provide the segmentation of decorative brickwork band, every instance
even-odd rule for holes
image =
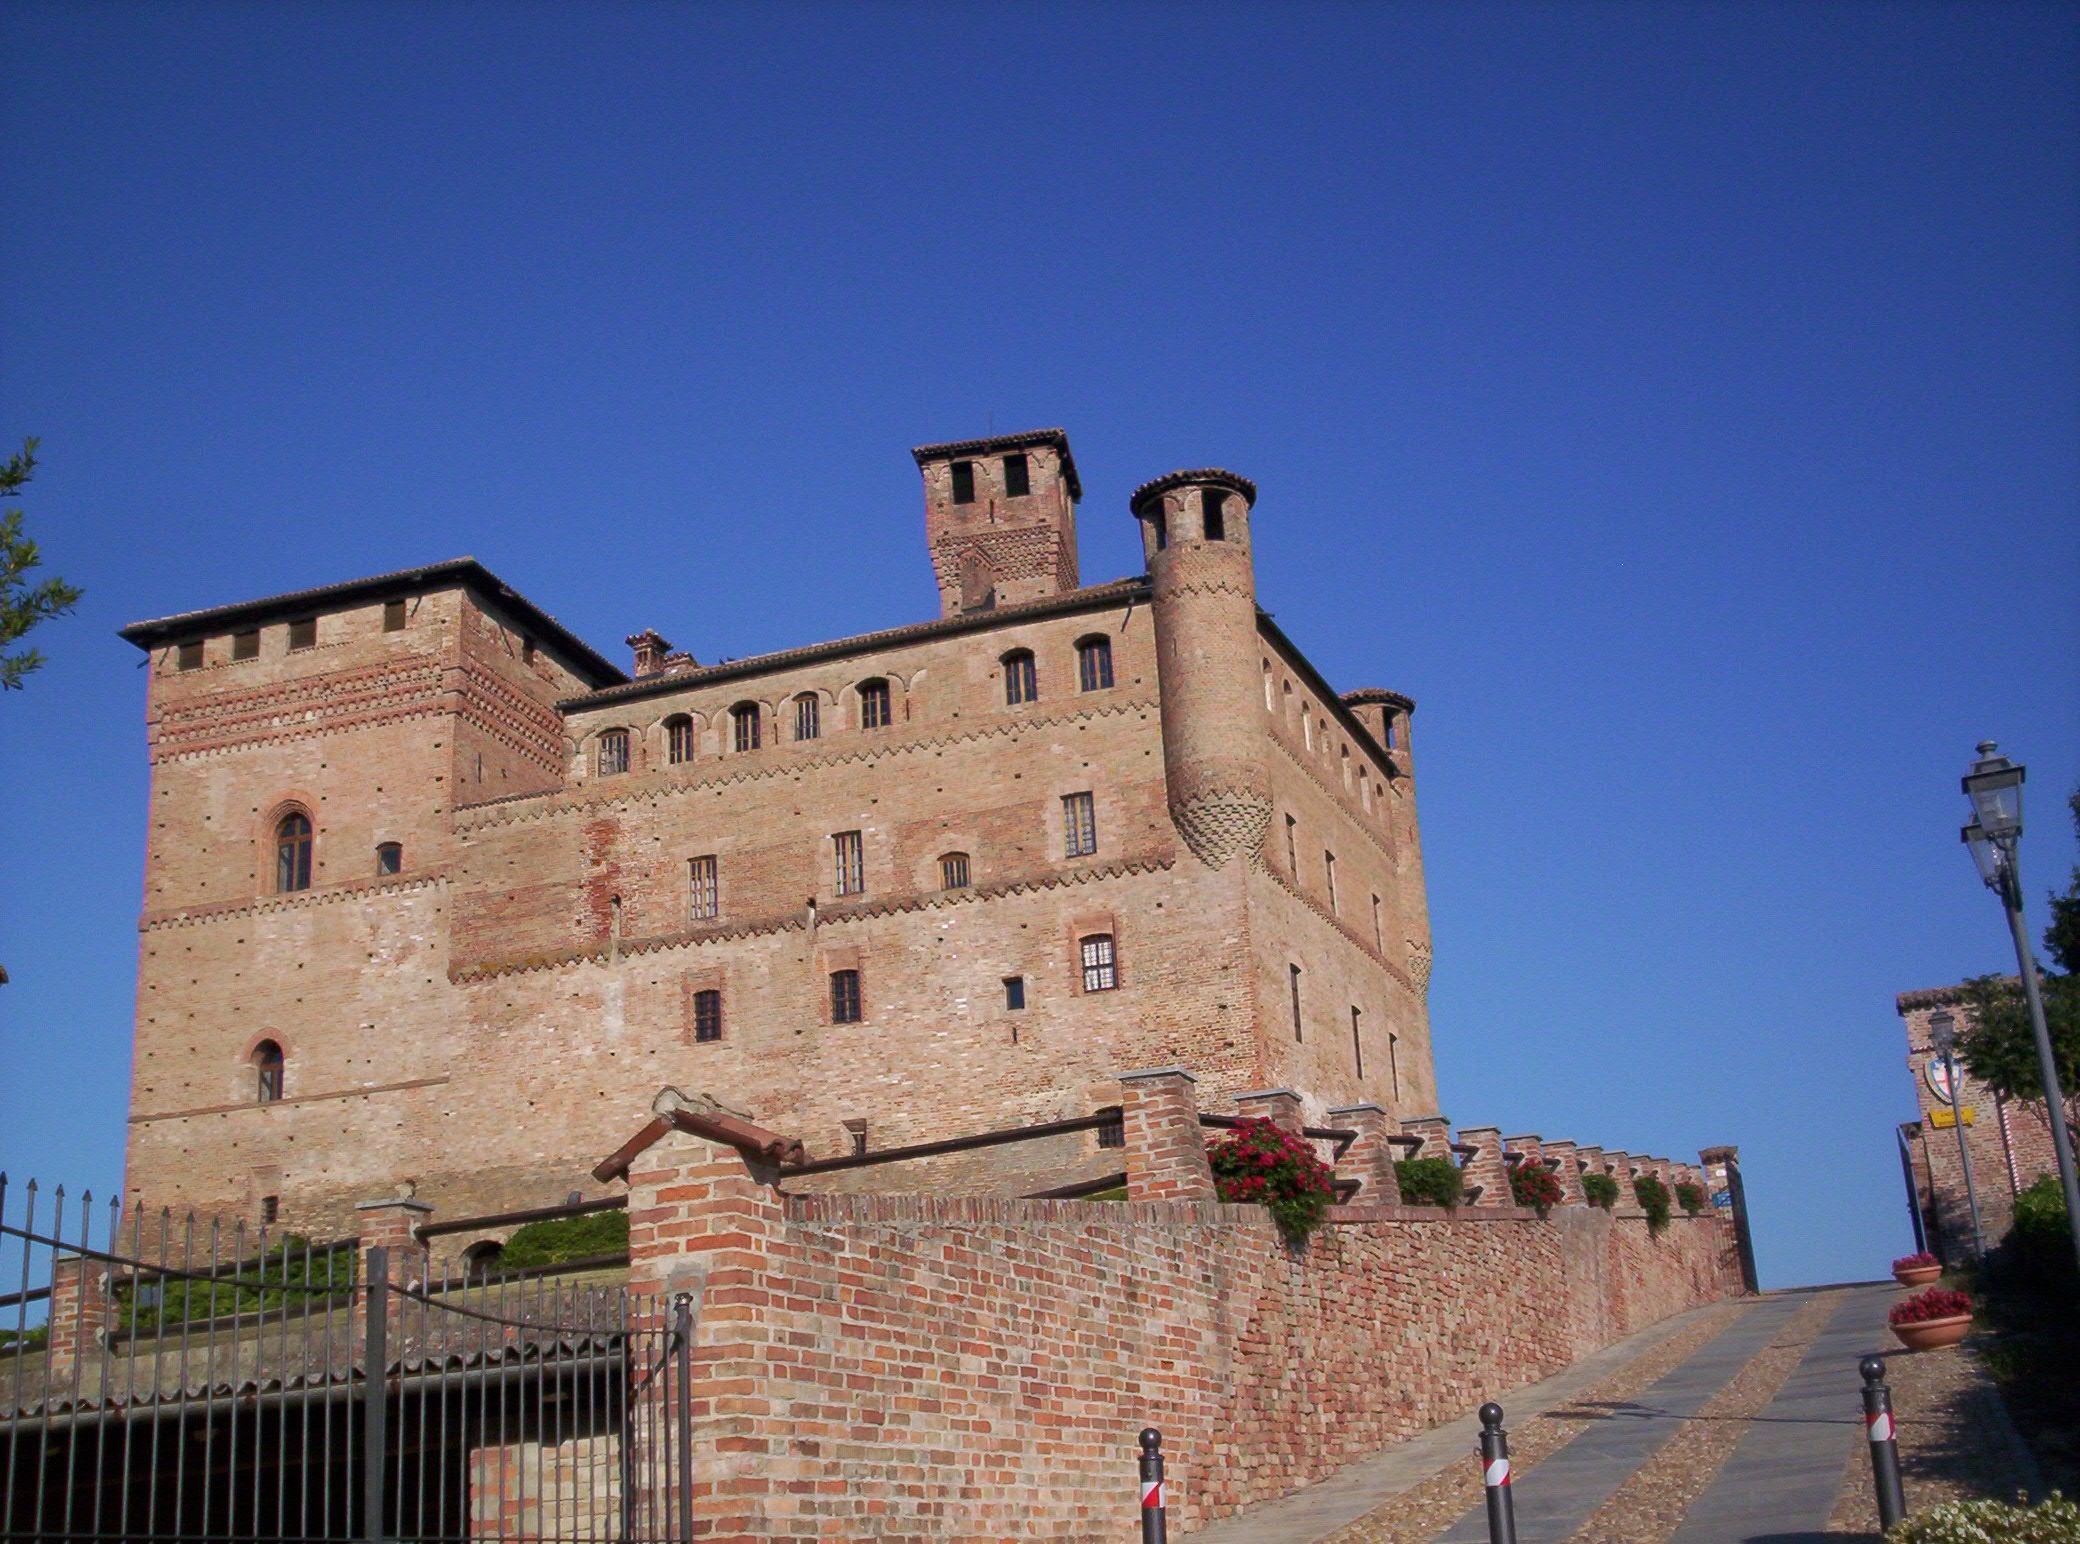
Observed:
[[[1328,1110],[1327,1117],[1331,1124],[1359,1133],[1336,1166],[1339,1178],[1358,1178],[1361,1187],[1352,1198],[1353,1205],[1400,1205],[1401,1199],[1395,1167],[1396,1149],[1387,1139],[1394,1128],[1389,1115],[1379,1106],[1370,1102]]]
[[[1215,1199],[1215,1189],[1205,1150],[1194,1076],[1180,1066],[1121,1075],[1129,1200],[1203,1201]]]
[[[1300,1135],[1305,1123],[1301,1097],[1291,1089],[1276,1088],[1233,1095],[1240,1115],[1249,1118],[1268,1119],[1285,1131]]]
[[[1542,1152],[1549,1168],[1560,1185],[1563,1205],[1582,1205],[1585,1201],[1577,1146],[1571,1141],[1557,1140],[1542,1143]]]
[[[1461,1128],[1458,1134],[1459,1144],[1478,1148],[1465,1164],[1465,1180],[1473,1205],[1481,1207],[1509,1207],[1515,1204],[1509,1183],[1500,1130],[1496,1127]]]
[[[1271,823],[1272,807],[1269,800],[1245,791],[1211,793],[1173,803],[1171,812],[1174,824],[1194,855],[1211,868],[1219,868],[1235,857],[1258,852]]]

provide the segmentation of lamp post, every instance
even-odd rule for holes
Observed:
[[[1977,748],[1979,758],[1961,783],[1972,804],[1975,819],[1960,832],[1984,881],[2002,900],[2013,941],[2039,1062],[2049,1124],[2076,1255],[2080,1260],[2080,1182],[2077,1178],[2063,1097],[2045,1017],[2040,984],[2024,917],[2018,848],[2022,828],[2021,791],[2026,769],[1997,754],[1995,742],[1982,742]]]
[[[1946,1091],[1942,1096],[1952,1110],[1971,1223],[1974,1259],[1984,1257],[1984,1241],[1973,1170],[1966,1140],[1961,1085],[1954,1057],[1955,1041],[1955,1016],[1945,1008],[1938,1008],[1929,1019],[1930,1040],[1944,1066]]]

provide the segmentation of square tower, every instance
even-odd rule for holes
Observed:
[[[916,448],[913,452],[924,482],[928,542],[945,617],[1062,594],[1080,588],[1075,531],[1075,505],[1083,492],[1064,431],[1051,429]]]

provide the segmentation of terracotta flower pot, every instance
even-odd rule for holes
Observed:
[[[1971,1314],[1948,1317],[1911,1323],[1891,1325],[1892,1332],[1909,1351],[1937,1349],[1957,1344],[1964,1339],[1971,1325]]]
[[[1943,1267],[1938,1265],[1900,1269],[1896,1268],[1892,1273],[1897,1282],[1906,1287],[1922,1287],[1935,1282],[1941,1274]]]

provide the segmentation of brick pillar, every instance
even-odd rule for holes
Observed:
[[[1576,1144],[1571,1141],[1556,1141],[1541,1143],[1544,1158],[1561,1187],[1563,1205],[1581,1205],[1585,1202]]]
[[[1386,1111],[1376,1104],[1368,1102],[1327,1111],[1330,1124],[1359,1133],[1336,1166],[1339,1178],[1358,1178],[1361,1183],[1351,1202],[1358,1205],[1400,1205],[1401,1199],[1395,1169],[1396,1147],[1387,1140],[1394,1127]]]
[[[1423,1145],[1409,1154],[1411,1158],[1443,1158],[1449,1160],[1453,1157],[1450,1151],[1450,1125],[1448,1119],[1439,1114],[1405,1119],[1401,1123],[1402,1133],[1421,1138]]]
[[[1618,1194],[1614,1209],[1619,1210],[1637,1207],[1638,1203],[1633,1191],[1635,1161],[1630,1154],[1620,1150],[1606,1150],[1602,1156],[1612,1178],[1618,1183]]]
[[[52,1386],[70,1386],[76,1374],[89,1365],[98,1348],[104,1345],[113,1318],[107,1263],[71,1253],[59,1253],[53,1261],[49,1304],[48,1375]]]
[[[1129,1200],[1207,1201],[1216,1198],[1199,1119],[1195,1076],[1179,1066],[1122,1074],[1124,1130],[1127,1154]]]
[[[1510,1207],[1515,1205],[1509,1184],[1500,1131],[1497,1127],[1461,1128],[1458,1133],[1458,1143],[1479,1148],[1465,1165],[1464,1176],[1469,1192],[1477,1185],[1480,1189],[1470,1204],[1480,1207]]]
[[[434,1209],[431,1204],[406,1196],[362,1202],[357,1205],[357,1232],[362,1253],[379,1246],[389,1250],[389,1278],[392,1283],[423,1281],[427,1274],[427,1247],[417,1236],[416,1229],[427,1221]]]
[[[1576,1150],[1577,1159],[1582,1174],[1601,1174],[1608,1172],[1608,1164],[1602,1148],[1595,1146],[1578,1146]]]
[[[1242,1117],[1268,1119],[1285,1131],[1297,1135],[1301,1133],[1304,1125],[1302,1101],[1297,1093],[1287,1087],[1235,1094],[1234,1100]]]

